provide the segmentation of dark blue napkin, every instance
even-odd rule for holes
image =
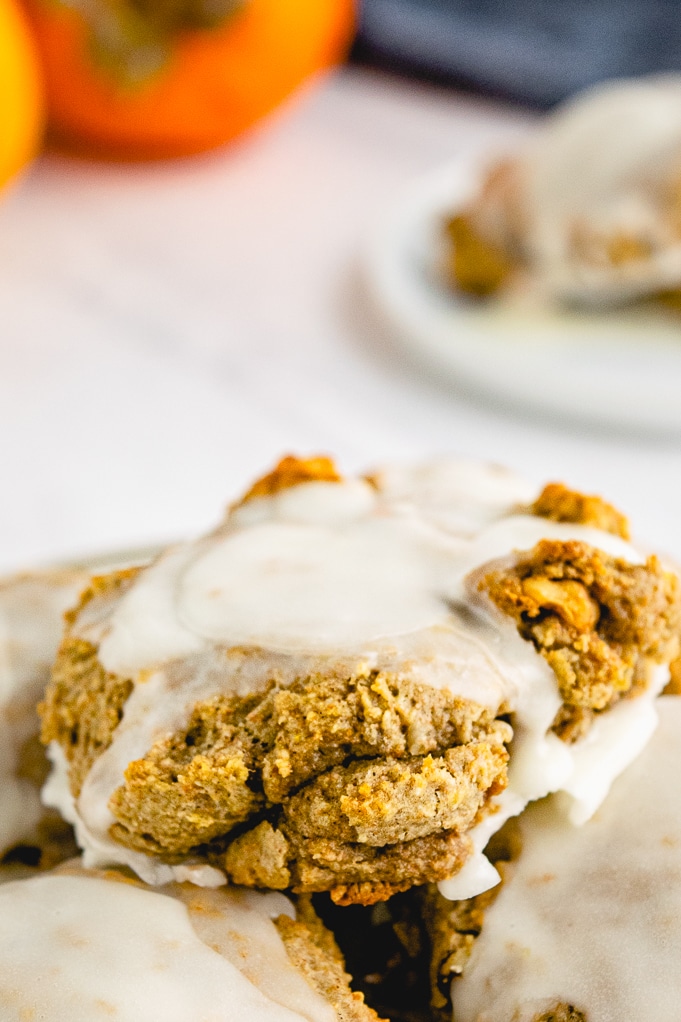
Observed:
[[[535,105],[548,106],[601,79],[681,69],[681,0],[478,0],[363,0],[355,56],[395,70],[465,85]]]

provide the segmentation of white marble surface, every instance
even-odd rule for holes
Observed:
[[[94,165],[53,156],[42,159],[0,209],[0,569],[17,568],[78,554],[183,535],[211,525],[225,501],[284,452],[333,451],[345,469],[359,468],[384,460],[451,451],[505,462],[540,481],[559,478],[591,492],[602,492],[630,513],[640,537],[681,557],[681,444],[678,440],[599,434],[513,414],[449,389],[399,357],[365,307],[357,277],[358,253],[373,222],[412,179],[461,152],[502,144],[525,130],[530,115],[496,104],[352,69],[299,98],[263,130],[225,151],[195,160],[155,166]]]

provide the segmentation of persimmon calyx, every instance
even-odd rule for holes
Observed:
[[[58,0],[64,5],[80,13],[90,29],[90,44],[93,63],[114,78],[118,86],[135,88],[163,69],[171,54],[175,38],[184,31],[217,29],[248,5],[251,0]]]

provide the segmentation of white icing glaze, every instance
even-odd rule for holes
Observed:
[[[442,558],[442,541],[419,527],[419,523],[370,516],[343,530],[315,524],[267,523],[229,535],[196,558],[179,583],[176,608],[177,618],[194,633],[224,645],[260,645],[282,651],[308,650],[323,653],[335,648],[362,648],[386,636],[399,635],[424,629],[443,621],[443,599],[448,580],[447,561]]]
[[[681,997],[681,861],[681,803],[677,784],[681,769],[681,698],[665,697],[659,700],[660,725],[647,748],[618,780],[592,820],[580,828],[571,828],[555,798],[531,806],[520,819],[523,849],[491,908],[486,911],[484,924],[463,977],[452,984],[456,1022],[528,1022],[558,1002],[571,1003],[593,1022],[677,1022]]]
[[[416,506],[425,519],[445,530],[460,536],[471,536],[477,534],[483,526],[511,513],[516,506],[530,504],[536,496],[536,486],[502,466],[478,461],[443,457],[416,465],[390,465],[376,472],[372,478],[384,498],[392,504]]]
[[[521,237],[531,260],[532,270],[545,290],[565,298],[600,303],[621,301],[681,285],[681,234],[671,206],[681,180],[681,76],[670,75],[600,85],[566,104],[550,117],[516,165],[520,202],[525,219]],[[614,265],[602,256],[600,246],[575,246],[575,237],[585,230],[604,239],[633,238],[651,246],[651,255]]]
[[[272,919],[283,914],[294,916],[292,904],[280,894],[260,894],[233,889],[208,892],[177,884],[156,892],[128,882],[83,875],[47,875],[0,886],[0,1014],[4,1022],[43,1018],[53,1022],[141,1022],[240,1022],[249,1018],[272,1022],[335,1022],[335,1012],[292,965]]]
[[[562,787],[570,801],[567,815],[573,824],[580,825],[590,819],[606,797],[614,780],[644,749],[655,731],[658,722],[657,701],[648,699],[642,702],[638,700],[624,700],[617,704],[607,713],[599,716],[586,736],[573,750],[574,767],[569,778]],[[650,683],[649,695],[658,695],[666,685],[669,677],[667,668],[656,668]]]
[[[17,843],[33,839],[42,811],[38,789],[29,781],[16,776],[19,754],[24,743],[40,731],[36,705],[42,696],[62,632],[64,611],[75,602],[88,576],[74,571],[56,571],[51,573],[16,576],[0,583],[0,855]]]
[[[62,763],[45,796],[74,823],[88,865],[125,862],[151,884],[169,881],[172,869],[114,843],[108,833],[114,818],[108,805],[130,762],[143,757],[156,740],[186,725],[194,705],[222,693],[248,694],[273,677],[285,683],[321,670],[346,674],[376,669],[413,678],[500,711],[514,711],[515,731],[510,787],[475,839],[479,855],[464,875],[444,885],[449,897],[461,897],[462,883],[477,885],[494,876],[481,857],[487,835],[530,800],[569,785],[578,763],[572,750],[547,732],[561,703],[553,673],[531,644],[520,638],[514,624],[478,595],[474,582],[482,566],[534,546],[541,538],[579,539],[635,564],[643,560],[632,545],[596,529],[556,523],[513,511],[528,486],[494,468],[473,470],[467,462],[457,483],[457,462],[424,469],[377,475],[378,490],[356,479],[345,483],[309,483],[236,509],[215,533],[195,543],[172,548],[141,574],[123,597],[91,601],[79,618],[78,633],[98,645],[100,658],[107,670],[134,678],[135,684],[110,747],[97,759],[84,784],[76,807],[71,804]],[[615,771],[612,766],[593,757],[594,790],[605,792]],[[213,871],[205,882],[218,882]]]
[[[451,900],[467,899],[499,883],[499,874],[483,854],[490,837],[510,818],[519,814],[529,802],[560,790],[561,810],[572,825],[580,826],[589,820],[606,797],[613,782],[642,751],[654,733],[658,718],[656,697],[668,681],[668,669],[664,667],[654,669],[648,694],[643,698],[622,701],[596,720],[584,739],[572,746],[566,745],[550,732],[542,736],[540,716],[532,728],[516,729],[509,772],[509,787],[498,799],[498,813],[485,819],[471,831],[475,851],[460,873],[438,884],[441,893]]]
[[[530,515],[510,515],[480,529],[474,536],[463,536],[438,528],[417,513],[419,507],[374,495],[366,484],[362,502],[349,501],[345,483],[312,483],[294,487],[286,505],[278,494],[265,519],[261,501],[254,522],[241,515],[204,540],[170,549],[145,571],[105,618],[95,601],[82,613],[79,634],[99,645],[99,658],[107,670],[126,676],[149,670],[165,662],[205,651],[213,642],[225,647],[259,646],[279,653],[305,653],[365,655],[377,642],[448,623],[451,601],[466,600],[465,579],[471,571],[490,561],[533,546],[542,538],[578,539],[636,564],[643,558],[628,542],[596,529],[547,521]],[[356,493],[356,480],[348,485],[352,498]]]

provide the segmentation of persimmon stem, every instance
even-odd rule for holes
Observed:
[[[175,37],[181,33],[194,30],[208,30],[220,27],[225,21],[240,12],[251,0],[58,0],[63,4],[79,12],[89,26],[91,34],[90,43],[93,63],[115,79],[117,86],[135,88],[162,70],[170,58]]]

